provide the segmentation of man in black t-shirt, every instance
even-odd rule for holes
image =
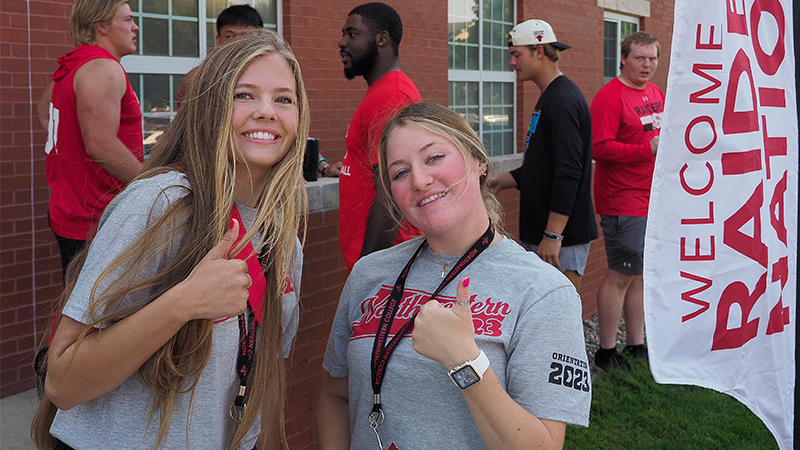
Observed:
[[[527,134],[525,155],[523,165],[515,170],[490,178],[487,182],[494,192],[514,187],[520,190],[520,239],[523,246],[536,253],[546,262],[560,269],[579,290],[591,243],[598,235],[591,194],[592,141],[591,118],[587,102],[577,85],[562,74],[557,65],[562,50],[570,49],[568,45],[558,42],[550,25],[543,21],[532,19],[515,26],[508,35],[510,62],[520,81],[533,81],[542,92],[531,118]]]

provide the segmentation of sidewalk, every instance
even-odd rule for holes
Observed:
[[[21,393],[1,399],[0,400],[0,450],[36,450],[34,445],[31,439],[29,430],[33,415],[38,405],[37,397],[35,388]]]

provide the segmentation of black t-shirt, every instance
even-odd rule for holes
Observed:
[[[597,238],[598,234],[591,194],[592,146],[591,118],[589,108],[585,98],[577,86],[565,76],[559,76],[549,84],[536,104],[533,130],[528,139],[523,165],[511,172],[520,190],[520,240],[537,246],[541,240],[551,211],[570,217],[563,233],[564,237],[563,246],[585,244]]]

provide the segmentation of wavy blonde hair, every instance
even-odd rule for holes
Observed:
[[[419,127],[444,138],[453,143],[462,154],[465,159],[470,158],[486,169],[487,173],[480,176],[480,186],[481,196],[489,217],[497,232],[504,234],[502,223],[502,206],[487,186],[486,182],[491,165],[488,154],[483,143],[478,135],[460,115],[447,108],[432,102],[422,102],[406,106],[387,122],[380,139],[378,150],[380,186],[379,194],[396,220],[400,221],[402,217],[398,207],[391,194],[391,184],[388,172],[388,163],[386,155],[389,139],[392,133],[402,126],[411,125]],[[471,170],[469,164],[464,175],[465,179],[471,175]]]
[[[147,291],[148,301],[156,298],[184,279],[228,229],[229,213],[233,204],[237,170],[248,170],[236,157],[232,139],[232,115],[235,83],[256,58],[272,54],[280,54],[291,68],[295,80],[299,123],[292,147],[284,158],[269,169],[268,181],[260,195],[255,221],[237,247],[242,247],[260,233],[259,247],[269,252],[266,301],[257,343],[258,358],[248,380],[247,404],[261,406],[248,408],[233,434],[232,449],[238,446],[260,412],[263,432],[277,433],[284,448],[288,448],[284,426],[285,383],[281,339],[282,297],[285,279],[290,273],[296,238],[307,212],[307,198],[302,176],[302,164],[310,120],[307,98],[298,62],[287,43],[274,32],[260,28],[213,50],[197,69],[188,93],[172,123],[158,141],[137,179],[145,179],[164,172],[177,170],[185,174],[191,187],[188,193],[148,226],[147,230],[103,271],[93,289],[89,315],[97,319],[87,326],[76,345],[93,329],[121,319],[135,312],[118,308],[131,291]],[[198,379],[211,354],[212,320],[194,320],[187,323],[137,371],[141,382],[152,390],[151,421],[157,412],[160,416],[156,447],[161,447],[168,433],[177,396],[188,394],[193,398]],[[32,425],[32,435],[39,449],[52,449],[55,442],[49,432],[56,408],[45,396]],[[153,277],[134,282],[139,269],[179,236],[183,236],[183,243],[177,256]],[[68,271],[66,289],[62,299],[68,298],[88,252],[88,244]],[[98,284],[113,272],[122,273],[105,292],[96,292]],[[162,237],[176,222],[180,224],[167,241]]]

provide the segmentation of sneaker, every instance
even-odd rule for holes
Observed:
[[[626,346],[623,351],[624,355],[632,359],[639,359],[648,360],[648,354],[647,347],[642,344],[640,345]]]
[[[607,371],[611,369],[630,371],[631,367],[624,357],[615,350],[617,349],[605,349],[599,348],[595,355],[595,360],[594,360],[596,368],[603,371]]]

